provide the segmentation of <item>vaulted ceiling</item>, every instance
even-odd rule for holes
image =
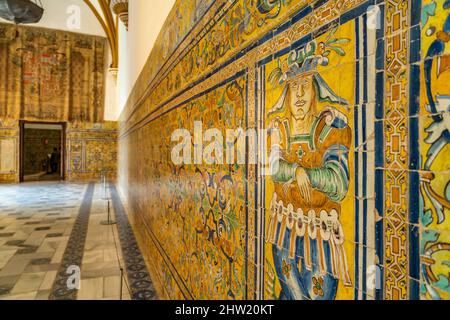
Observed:
[[[116,3],[118,1],[108,0],[83,0],[93,13],[101,25],[106,35],[111,49],[112,57],[112,61],[111,68],[118,68],[118,25],[119,21],[118,17],[112,11],[112,2]],[[128,3],[128,1],[125,2]]]

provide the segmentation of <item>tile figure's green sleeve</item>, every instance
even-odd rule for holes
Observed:
[[[313,188],[326,194],[333,202],[340,202],[347,196],[349,185],[349,176],[348,159],[349,151],[344,145],[334,145],[329,148],[325,154],[322,161],[322,167],[309,169],[305,167],[305,170],[309,177]]]
[[[282,158],[281,154],[281,150],[278,145],[274,145],[271,149],[270,160],[270,171],[272,180],[277,183],[284,183],[291,182],[295,179],[296,175],[296,171],[298,167],[298,163],[291,163]]]

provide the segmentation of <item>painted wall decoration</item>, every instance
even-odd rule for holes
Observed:
[[[196,12],[197,2],[179,0],[170,16],[165,28],[174,20],[181,31],[171,33],[164,29],[139,79],[121,116],[119,142],[119,183],[142,248],[148,259],[151,274],[161,297],[179,299],[449,299],[449,204],[448,127],[449,27],[450,2],[446,0],[403,1],[341,0],[314,1],[216,0],[209,3],[196,23],[179,14]],[[201,121],[204,130],[214,128],[223,135],[229,129],[255,130],[257,136],[246,135],[245,162],[240,164],[174,163],[172,156],[174,142],[170,139],[175,130],[182,129],[195,137],[195,121]],[[186,150],[195,150],[200,144],[194,140],[183,143]],[[174,48],[161,50],[169,36]],[[233,140],[222,144],[233,145]]]
[[[105,38],[39,28],[18,26],[7,24],[0,24],[0,67],[2,71],[0,81],[0,117],[27,120],[70,121],[98,122],[103,121],[104,107],[104,96]]]
[[[274,101],[275,94],[265,96],[265,114],[269,128],[279,129],[270,136],[270,157],[281,157],[278,172],[266,179],[266,196],[269,207],[266,232],[268,272],[271,276],[267,283],[269,298],[296,299],[332,299],[336,297],[339,280],[346,287],[353,286],[345,245],[345,233],[353,235],[355,226],[343,226],[340,220],[343,215],[354,216],[353,202],[354,194],[348,191],[353,189],[353,144],[353,116],[349,101],[342,96],[353,97],[355,85],[354,51],[354,24],[349,28],[334,28],[325,35],[310,42],[303,48],[294,50],[266,66],[266,88],[282,89],[279,99]],[[347,65],[339,70],[348,74],[347,90],[340,90],[339,86],[331,88],[333,76],[325,78],[320,71],[338,66],[339,60]],[[344,29],[348,29],[348,38],[343,38]],[[278,281],[272,282],[276,272]],[[278,295],[277,284],[282,288]]]

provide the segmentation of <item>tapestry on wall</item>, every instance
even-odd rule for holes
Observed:
[[[27,120],[102,122],[104,113],[104,99],[105,39],[98,37],[40,28],[19,26],[7,24],[0,24],[0,90],[0,117]]]

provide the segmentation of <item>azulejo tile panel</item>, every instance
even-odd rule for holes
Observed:
[[[246,75],[241,75],[198,98],[192,100],[180,107],[184,112],[170,112],[143,128],[141,132],[133,132],[130,137],[134,148],[140,148],[141,152],[136,160],[129,164],[137,175],[133,177],[140,189],[129,199],[135,206],[150,209],[139,213],[143,226],[148,227],[159,254],[166,260],[174,273],[162,271],[163,282],[173,277],[172,295],[179,296],[178,289],[184,298],[209,299],[226,299],[231,298],[244,299],[247,294],[246,288],[248,273],[247,257],[251,256],[246,238],[249,227],[248,223],[249,187],[246,182],[248,171],[246,165],[195,165],[177,166],[170,162],[171,135],[174,130],[185,127],[194,135],[194,124],[189,121],[194,119],[210,126],[225,129],[221,134],[225,135],[226,124],[233,126],[245,125],[247,115],[245,98],[247,89]],[[194,150],[193,140],[184,147]],[[209,274],[208,279],[203,279],[202,274]],[[142,136],[151,137],[143,140]],[[211,286],[211,280],[215,285]]]
[[[99,180],[103,173],[111,180],[115,181],[117,173],[117,148],[118,126],[117,122],[106,122],[98,124],[86,123],[77,123],[69,124],[67,131],[67,137],[66,141],[67,145],[67,177],[68,181]]]
[[[8,120],[4,120],[0,119],[0,183],[9,183],[18,182],[19,178],[19,132],[19,125],[18,121]]]
[[[119,184],[129,206],[133,224],[146,255],[159,296],[172,299],[449,299],[449,289],[449,187],[448,144],[449,138],[447,85],[449,76],[450,4],[449,0],[317,1],[218,0],[211,2],[197,22],[170,36],[164,28],[161,34],[167,37],[183,34],[184,38],[168,49],[159,39],[152,56],[158,61],[148,62],[121,117],[119,140]],[[185,151],[193,156],[201,142],[195,138],[195,121],[201,121],[204,130],[215,128],[215,137],[240,128],[247,131],[242,163],[225,165],[187,159],[178,163],[173,161],[173,155]],[[177,129],[189,134],[192,140],[172,139]],[[210,151],[209,156],[216,159],[226,155]],[[272,173],[273,159],[278,159],[278,170]],[[175,11],[169,16],[167,25],[175,19]],[[252,128],[257,135],[247,134]]]
[[[449,141],[450,135],[449,127],[450,119],[448,96],[450,49],[448,36],[450,31],[449,1],[424,1],[422,9],[423,13],[421,24],[422,28],[422,61],[420,65],[421,75],[421,88],[418,126],[420,134],[420,155],[421,159],[419,220],[422,227],[420,234],[421,275],[420,290],[421,297],[427,299],[450,299],[448,259],[450,246],[450,224],[449,220],[450,204],[450,182],[448,158],[450,151]]]
[[[302,46],[262,66],[261,72],[265,81],[261,96],[266,127],[281,128],[277,143],[272,140],[267,153],[272,155],[280,144],[284,154],[278,173],[265,179],[266,243],[266,298],[311,299],[335,299],[338,291],[342,298],[353,298],[353,286],[354,262],[346,256],[355,254],[352,242],[346,242],[347,234],[351,240],[355,232],[355,175],[350,175],[354,168],[358,169],[359,163],[355,163],[355,145],[352,136],[353,127],[360,125],[354,118],[355,112],[350,106],[357,104],[353,100],[357,86],[355,57],[357,41],[355,20],[339,26],[333,26],[323,34]],[[313,186],[311,199],[307,200],[294,176],[305,170]],[[335,237],[330,235],[331,230],[313,230],[316,226],[315,218],[320,220],[319,228],[330,221],[339,233]],[[340,88],[339,84],[333,81],[337,72],[345,75],[345,87]],[[337,162],[337,167],[329,172],[331,162]],[[338,117],[342,123],[338,125],[333,124]],[[333,159],[326,157],[328,153],[334,153]],[[327,219],[336,214],[333,221]],[[330,255],[329,251],[334,252],[334,256]],[[328,116],[331,122],[325,121]],[[287,219],[293,219],[290,224]]]

